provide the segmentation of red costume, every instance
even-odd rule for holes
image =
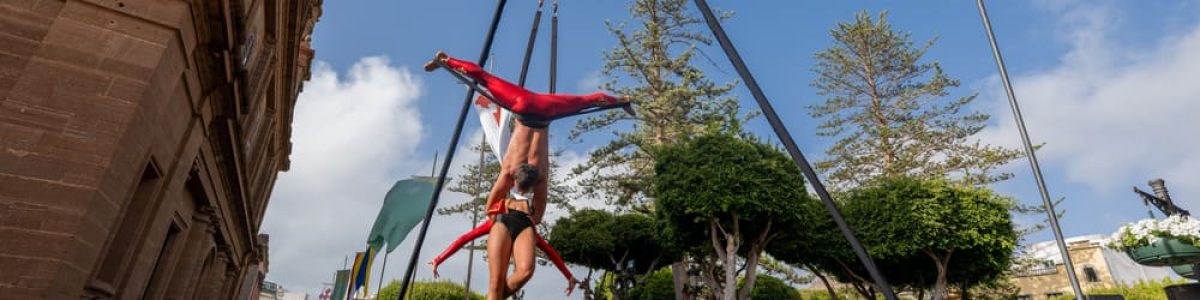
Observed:
[[[433,265],[438,265],[464,247],[466,243],[485,235],[489,232],[494,223],[492,218],[461,236],[433,260]],[[544,252],[568,281],[575,281],[575,279],[565,265],[561,257],[554,248],[549,245],[542,237],[535,233],[536,246]]]
[[[619,98],[602,93],[595,93],[586,95],[546,94],[535,93],[504,80],[485,71],[477,65],[470,62],[449,57],[444,61],[446,65],[482,84],[492,95],[497,104],[517,115],[519,120],[531,127],[544,127],[551,121],[561,118],[583,113],[588,108],[604,109],[615,108],[629,105],[629,101],[623,101]]]

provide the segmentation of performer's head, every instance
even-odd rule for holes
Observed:
[[[518,191],[523,192],[528,192],[532,189],[534,185],[538,183],[540,176],[538,168],[527,163],[521,163],[515,171],[513,175],[515,180]]]

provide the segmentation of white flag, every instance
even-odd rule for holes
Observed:
[[[500,107],[487,98],[482,96],[477,96],[474,105],[481,121],[485,142],[489,144],[498,161],[502,161],[507,149],[508,143],[511,137],[511,124],[512,116],[511,112]]]

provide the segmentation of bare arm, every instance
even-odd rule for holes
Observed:
[[[489,195],[486,206],[488,215],[493,215],[502,212],[504,208],[498,206],[503,206],[503,202],[506,197],[506,192],[513,187],[514,181],[507,168],[503,168],[500,173],[500,176],[494,184],[492,190]]]
[[[533,197],[533,202],[531,203],[533,211],[531,217],[534,224],[540,224],[547,206],[547,192],[548,188],[547,184],[547,180],[543,179],[538,185],[535,191],[536,191]]]

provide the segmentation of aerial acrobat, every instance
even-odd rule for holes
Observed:
[[[583,95],[551,94],[534,93],[489,73],[474,63],[453,58],[439,51],[434,59],[424,66],[428,73],[444,66],[466,84],[481,84],[491,95],[487,97],[499,106],[513,113],[518,121],[513,130],[507,153],[503,153],[499,177],[494,184],[486,204],[489,220],[459,238],[430,263],[436,277],[438,265],[466,243],[488,233],[488,257],[504,257],[508,259],[489,259],[489,299],[498,299],[511,295],[522,287],[532,276],[534,259],[534,245],[542,249],[569,281],[568,296],[578,282],[566,268],[557,252],[536,233],[533,226],[539,223],[544,215],[548,186],[545,176],[549,171],[548,127],[551,121],[571,116],[616,108],[620,108],[632,115],[634,111],[629,97],[620,98],[602,93]],[[514,261],[516,268],[511,276],[506,275],[510,258]],[[463,75],[475,81],[470,83]],[[533,234],[524,234],[527,228]]]

